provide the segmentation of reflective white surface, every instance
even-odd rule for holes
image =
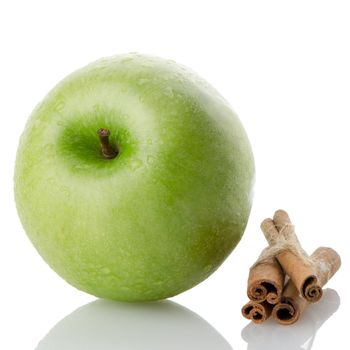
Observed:
[[[171,301],[134,304],[121,303],[103,300],[96,300],[76,310],[54,326],[39,344],[36,350],[75,350],[79,349],[90,350],[110,350],[114,349],[127,350],[152,350],[156,349],[177,350],[191,350],[195,349],[210,350],[233,350],[229,344],[213,327],[195,313]]]
[[[35,350],[74,350],[78,349],[91,350],[108,350],[112,349],[131,350],[152,350],[156,349],[187,350],[199,349],[204,350],[230,350],[234,349],[212,326],[197,314],[182,306],[172,301],[162,301],[158,302],[129,304],[103,300],[96,300],[79,308],[67,316],[55,325],[39,343]],[[241,331],[241,337],[247,344],[247,350],[261,350],[262,346],[270,350],[311,350],[318,331],[323,325],[338,309],[340,305],[340,297],[336,291],[328,288],[324,290],[324,295],[319,303],[310,305],[296,324],[289,326],[278,325],[271,319],[261,325],[257,325],[251,322]]]

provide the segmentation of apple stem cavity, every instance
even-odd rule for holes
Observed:
[[[115,158],[118,154],[118,151],[113,148],[109,142],[109,139],[110,133],[109,129],[104,128],[100,128],[97,132],[98,135],[100,139],[101,146],[101,150],[102,154],[105,159],[111,159]]]

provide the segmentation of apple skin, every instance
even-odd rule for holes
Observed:
[[[176,295],[200,283],[216,270],[233,250],[245,230],[251,207],[254,176],[254,161],[248,138],[238,118],[224,98],[210,85],[189,69],[172,61],[133,53],[101,59],[75,72],[60,82],[34,110],[21,137],[17,155],[14,180],[16,205],[24,229],[41,256],[59,275],[76,288],[102,298],[129,301],[158,300]],[[118,156],[110,161],[102,157],[97,132],[99,128],[109,128],[111,143],[120,150]]]

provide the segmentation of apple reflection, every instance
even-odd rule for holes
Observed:
[[[207,350],[233,350],[228,343],[210,324],[193,312],[171,301],[132,304],[101,300],[97,300],[77,309],[54,326],[38,345],[36,350],[69,350],[73,349],[96,350],[122,349],[133,350],[146,350],[150,349],[155,350],[181,350]]]

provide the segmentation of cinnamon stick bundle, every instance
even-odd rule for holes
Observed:
[[[242,315],[246,318],[258,324],[265,322],[270,316],[272,312],[273,305],[268,303],[269,302],[265,301],[261,303],[250,300],[249,302],[242,307]]]
[[[266,301],[271,304],[275,304],[280,301],[284,284],[285,276],[280,264],[273,256],[261,262],[257,261],[251,268],[249,274],[248,280],[247,295],[250,300],[257,302],[262,302]]]
[[[301,247],[288,214],[282,210],[277,210],[272,219],[266,219],[261,223],[261,228],[269,244],[262,252],[256,262],[250,269],[248,280],[247,294],[250,300],[241,310],[243,316],[257,323],[262,323],[271,316],[281,324],[291,324],[295,323],[308,305],[319,300],[323,293],[322,288],[339,268],[341,263],[339,255],[331,248],[318,248],[310,257]],[[290,276],[284,290],[285,276]]]
[[[272,314],[273,318],[280,324],[289,325],[295,323],[310,303],[310,302],[299,294],[301,293],[290,278],[283,292],[283,295],[280,302],[273,307]],[[320,247],[313,253],[311,257],[314,264],[318,282],[322,288],[337,271],[340,268],[341,262],[340,256],[331,248]]]
[[[316,275],[315,267],[312,261],[302,248],[295,233],[294,228],[287,213],[281,209],[275,212],[273,219],[266,219],[261,223],[261,228],[271,248],[275,248],[276,252],[276,257],[285,272],[294,284],[301,296],[309,302],[316,302],[322,297],[322,289]]]

